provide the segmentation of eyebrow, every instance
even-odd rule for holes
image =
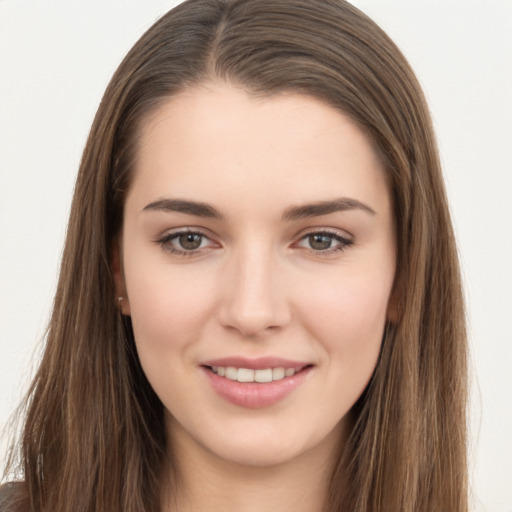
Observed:
[[[350,198],[343,197],[332,200],[321,201],[298,206],[289,207],[284,212],[282,216],[282,221],[290,221],[297,220],[325,215],[341,211],[360,210],[372,215],[376,214],[375,210],[358,200]],[[150,203],[143,208],[143,211],[153,211],[176,212],[200,217],[221,220],[225,219],[223,215],[219,210],[206,203],[181,199],[163,198]]]
[[[369,214],[374,215],[377,213],[371,207],[358,200],[350,198],[343,197],[338,199],[324,201],[288,208],[283,214],[282,218],[286,221],[298,220],[306,218],[310,218],[329,214],[341,211],[360,210]]]
[[[142,211],[153,211],[176,212],[197,216],[197,217],[210,218],[221,220],[225,217],[220,212],[212,206],[206,203],[180,199],[164,198],[152,202],[144,207]]]

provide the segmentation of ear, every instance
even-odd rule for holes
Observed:
[[[121,240],[117,239],[113,245],[111,268],[114,280],[115,292],[115,301],[122,314],[128,316],[130,315],[130,307],[128,298],[126,288],[122,263]]]

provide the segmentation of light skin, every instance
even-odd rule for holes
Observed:
[[[389,306],[395,271],[395,240],[392,202],[383,167],[366,136],[345,115],[312,97],[289,92],[258,99],[227,83],[211,82],[172,97],[143,123],[132,185],[127,196],[115,274],[123,314],[131,316],[138,353],[146,375],[164,405],[169,436],[181,485],[175,504],[167,501],[163,510],[178,510],[301,511],[320,511],[340,445],[349,430],[349,411],[364,390],[375,368],[386,322],[392,314]],[[250,361],[262,357],[282,358],[307,365],[301,381],[289,393],[270,405],[250,407],[231,402],[214,390],[206,361],[240,356]]]

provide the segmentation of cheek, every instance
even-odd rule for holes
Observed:
[[[320,343],[331,361],[352,365],[371,366],[375,364],[379,352],[386,320],[387,306],[392,282],[390,277],[393,273],[386,274],[367,271],[349,275],[344,275],[339,281],[333,280],[327,288],[310,295],[302,310],[307,311],[307,323],[308,329]]]
[[[129,299],[132,324],[138,356],[145,374],[154,390],[169,410],[181,410],[183,394],[176,391],[183,388],[183,383],[188,381],[188,394],[194,394],[193,388],[198,383],[189,379],[190,368],[195,368],[194,359],[194,350],[195,342],[202,337],[208,321],[212,297],[211,286],[203,280],[190,278],[185,272],[172,272],[162,267],[152,270],[147,263],[143,269],[136,265],[131,268],[127,282],[127,292]]]
[[[125,261],[126,286],[135,338],[139,352],[152,351],[157,359],[165,353],[186,347],[191,340],[197,339],[204,324],[201,320],[208,316],[211,306],[214,292],[211,280],[206,279],[200,274],[194,274],[180,268],[174,269],[158,260],[153,262],[150,258],[138,258],[136,252],[133,257]]]

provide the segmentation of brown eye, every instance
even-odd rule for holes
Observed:
[[[163,250],[172,254],[183,256],[191,256],[201,254],[203,250],[215,247],[217,245],[204,234],[200,232],[185,230],[187,231],[176,232],[167,234],[160,239],[156,240]]]
[[[353,240],[343,236],[341,234],[328,231],[316,231],[305,235],[295,246],[308,250],[313,253],[320,253],[331,254],[343,250],[353,244]]]
[[[331,248],[333,241],[333,237],[329,235],[323,234],[313,234],[308,236],[308,241],[311,248],[317,251],[322,251]]]
[[[178,241],[179,245],[182,249],[187,250],[196,250],[201,246],[203,237],[202,235],[195,233],[184,233],[178,236]]]

